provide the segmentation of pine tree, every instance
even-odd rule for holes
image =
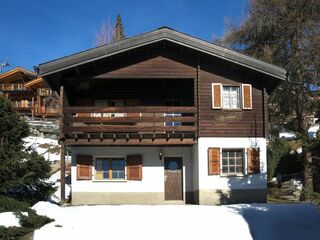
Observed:
[[[308,129],[310,125],[308,117],[314,114],[316,99],[314,89],[320,86],[319,74],[320,70],[320,0],[250,0],[249,5],[248,14],[245,20],[238,26],[231,26],[223,39],[218,42],[270,63],[278,65],[286,69],[290,78],[288,83],[283,84],[280,88],[276,90],[270,100],[271,104],[271,120],[276,123],[287,122],[291,122],[292,130],[296,130],[298,137],[302,143],[302,156],[304,163],[304,187],[307,192],[313,192],[313,186],[312,157],[309,147],[310,143],[308,136]]]
[[[23,148],[23,139],[29,135],[29,126],[14,110],[10,102],[6,99],[0,96],[0,195],[8,197],[12,197],[19,200],[27,201],[33,203],[39,200],[46,200],[48,196],[52,193],[54,189],[51,184],[45,182],[44,180],[50,177],[50,167],[49,163],[35,152],[30,152]]]
[[[117,17],[116,23],[114,29],[113,41],[117,41],[121,40],[125,38],[124,32],[124,28],[122,22],[121,17],[119,14]]]

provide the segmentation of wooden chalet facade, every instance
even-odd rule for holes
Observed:
[[[215,45],[165,27],[157,30],[45,63],[39,65],[40,75],[50,86],[54,90],[60,92],[61,114],[61,142],[72,146],[72,204],[115,204],[128,203],[149,204],[182,203],[215,204],[227,202],[266,202],[266,168],[267,104],[268,96],[281,80],[285,80],[286,76],[285,70],[258,60]],[[64,176],[64,155],[62,154],[62,176]],[[62,199],[65,194],[62,187]]]
[[[0,93],[11,101],[15,109],[21,114],[33,117],[39,117],[43,118],[48,117],[59,117],[58,96],[57,92],[52,92],[51,90],[44,80],[40,78],[36,78],[35,72],[34,73],[22,68],[18,67],[11,70],[0,75]]]

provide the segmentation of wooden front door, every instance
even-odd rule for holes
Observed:
[[[178,157],[167,157],[164,159],[165,169],[164,175],[165,181],[165,200],[183,200],[183,179],[182,162],[182,158]]]

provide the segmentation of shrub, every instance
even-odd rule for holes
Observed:
[[[44,225],[53,221],[54,220],[50,218],[45,216],[39,215],[37,215],[35,211],[31,209],[30,209],[27,216],[23,215],[24,214],[19,214],[20,222],[21,226],[25,228],[30,228],[34,229],[42,227]]]
[[[24,235],[32,231],[32,230],[25,228],[15,227],[11,227],[5,228],[4,226],[0,226],[0,239],[11,240],[15,240]]]
[[[31,209],[27,209],[27,211],[28,215],[26,216],[20,213],[20,212],[15,214],[20,218],[20,223],[21,227],[11,227],[5,228],[4,226],[0,226],[0,239],[13,240],[15,240],[22,236],[35,230],[36,229],[41,227],[48,223],[52,222],[54,220],[45,216],[37,215],[35,211]]]
[[[3,196],[0,195],[0,212],[4,212],[9,211],[13,212],[20,211],[27,211],[29,207],[29,205],[27,202],[19,201],[9,197]]]

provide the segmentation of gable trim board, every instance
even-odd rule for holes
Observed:
[[[130,50],[164,40],[175,43],[218,58],[223,59],[268,75],[281,80],[286,80],[286,71],[281,68],[237,52],[191,36],[171,29],[166,27],[163,27],[151,32],[146,33],[98,47],[94,48],[58,59],[45,63],[39,65],[39,75],[42,77],[74,67],[88,63]]]

